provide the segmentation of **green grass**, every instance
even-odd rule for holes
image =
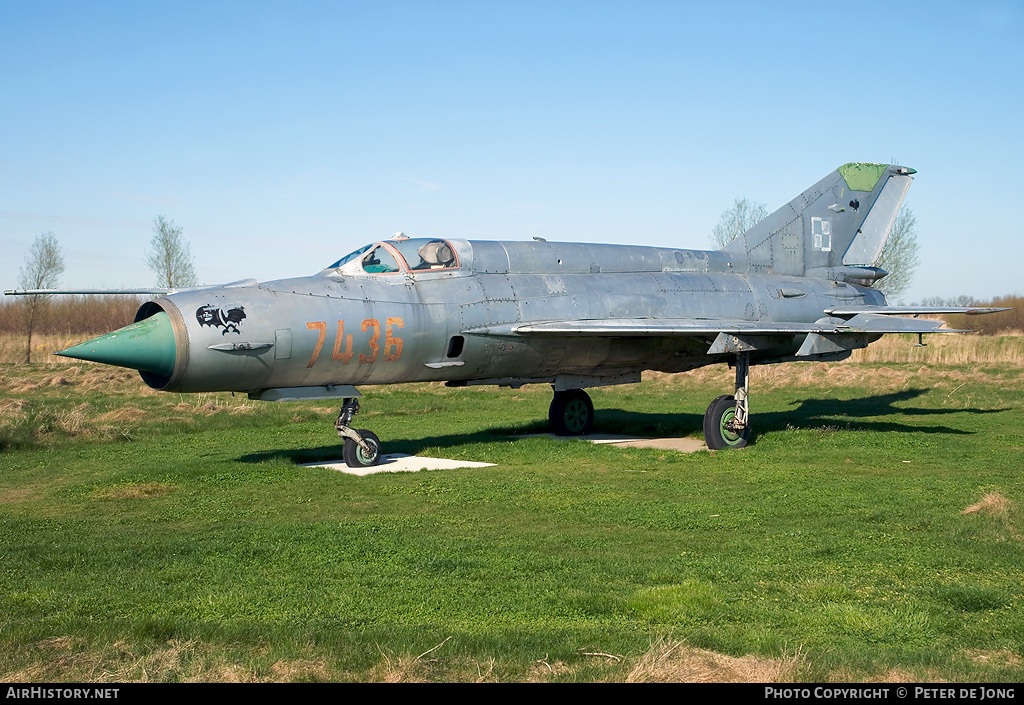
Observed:
[[[1010,368],[971,374],[962,368],[936,368],[922,377],[917,364],[879,382],[880,366],[854,365],[865,384],[799,383],[799,372],[753,389],[754,445],[744,451],[684,454],[528,436],[544,429],[550,390],[447,389],[436,384],[366,390],[357,426],[374,430],[390,451],[487,461],[496,467],[357,477],[298,464],[341,456],[327,405],[254,404],[240,398],[144,394],[130,374],[92,386],[92,367],[4,367],[0,374],[0,449],[0,678],[17,680],[623,680],[655,642],[666,639],[729,656],[797,660],[787,677],[799,680],[868,680],[908,674],[917,680],[1020,681],[1024,675],[1024,568],[1021,521],[1024,385]],[[699,436],[704,406],[729,384],[699,376],[681,376],[593,391],[598,431]],[[1012,503],[1000,512],[962,512],[993,492]],[[117,416],[126,405],[139,413]]]

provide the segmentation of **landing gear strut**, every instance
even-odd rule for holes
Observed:
[[[572,389],[563,391],[555,391],[549,410],[549,421],[552,432],[560,436],[569,436],[586,435],[590,433],[593,427],[594,415],[594,407],[589,395],[581,389]]]
[[[735,385],[735,395],[725,395],[714,399],[708,407],[704,417],[703,427],[705,442],[710,450],[746,447],[750,432],[748,397],[749,371],[749,352],[737,354]]]
[[[381,445],[377,436],[366,429],[354,430],[349,425],[353,417],[359,412],[359,402],[357,398],[345,398],[335,425],[339,437],[344,438],[343,451],[343,458],[348,467],[359,468],[376,466],[379,462],[381,457]]]

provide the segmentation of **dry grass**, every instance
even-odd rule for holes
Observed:
[[[926,337],[924,347],[916,347],[917,337],[908,335],[889,335],[863,349],[854,351],[848,362],[891,363],[912,363],[954,365],[996,365],[1003,364],[1024,365],[1024,332],[1018,331],[1004,331],[996,335],[962,334],[937,334]]]
[[[978,512],[992,516],[1006,516],[1014,505],[1011,502],[997,492],[993,492],[988,494],[978,502],[966,508],[962,513],[966,515]]]
[[[148,416],[150,412],[131,406],[127,406],[95,416],[96,421],[103,423],[116,422],[136,422]]]
[[[592,659],[572,664],[540,658],[524,673],[514,667],[503,676],[496,673],[496,659],[450,658],[437,657],[444,642],[418,656],[381,649],[380,661],[360,674],[339,669],[312,644],[307,644],[298,657],[260,664],[260,652],[250,655],[251,662],[238,662],[221,646],[196,640],[173,640],[154,646],[133,645],[122,641],[92,647],[76,637],[60,636],[33,644],[33,660],[27,667],[0,675],[0,682],[80,682],[84,683],[135,682],[330,682],[363,681],[390,683],[454,682],[545,682],[582,680],[636,683],[796,683],[811,665],[801,652],[778,659],[753,655],[734,657],[689,646],[683,642],[658,638],[640,658],[632,659],[606,654],[585,654]],[[830,672],[823,681],[831,683],[900,683],[945,681],[933,666],[912,672],[898,668],[875,672],[842,670]],[[973,650],[960,652],[956,659],[993,668],[993,674],[1020,667],[1022,657],[1008,650],[993,651]]]
[[[650,649],[638,660],[625,681],[633,683],[670,682],[705,683],[769,683],[794,681],[804,664],[804,659],[799,653],[793,656],[778,659],[749,655],[737,658],[688,646],[684,643],[660,639],[651,645]]]
[[[56,408],[37,412],[31,411],[31,405],[23,400],[5,399],[0,404],[0,429],[6,429],[25,423],[31,413],[33,422],[32,435],[37,438],[47,434],[58,432],[68,437],[73,437],[91,434],[89,410],[91,405],[87,403],[82,403],[72,407]]]
[[[860,671],[840,670],[830,672],[824,681],[831,683],[938,683],[949,682],[947,678],[943,678],[939,669],[933,666],[918,667],[913,673],[898,667],[881,673],[872,673]],[[978,667],[989,670],[981,680],[996,683],[1006,681],[1005,672],[1018,669],[1024,661],[1020,656],[1007,649],[995,650],[965,649],[955,654],[954,662],[970,662],[972,670],[976,672]]]
[[[50,387],[74,387],[83,391],[102,390],[106,392],[116,391],[138,395],[155,395],[159,393],[141,383],[138,372],[128,369],[95,364],[72,363],[60,361],[52,364],[27,366],[8,366],[0,376],[0,391],[12,394],[24,394]]]
[[[963,656],[974,663],[987,665],[1002,669],[1018,668],[1024,664],[1024,658],[1007,649],[995,650],[984,650],[972,649],[961,652]]]
[[[851,360],[840,362],[796,362],[753,366],[750,371],[750,383],[752,388],[762,391],[791,387],[819,387],[834,388],[860,386],[889,391],[900,390],[912,385],[933,388],[956,388],[965,383],[980,380],[996,381],[1002,386],[1020,387],[1024,382],[1013,365],[994,363],[991,368],[982,369],[958,367],[917,361],[913,365],[890,363],[894,366],[858,364]],[[715,365],[679,374],[644,372],[643,378],[667,389],[685,388],[697,384],[715,385],[727,388],[733,384],[734,372],[725,365]]]
[[[690,647],[683,643],[659,639],[636,661],[608,654],[584,654],[592,659],[574,665],[542,658],[535,661],[529,671],[516,679],[525,682],[549,682],[593,678],[594,664],[600,664],[599,670],[605,672],[605,680],[616,682],[644,683],[659,682],[735,682],[739,683],[790,682],[796,679],[804,665],[803,655],[777,659],[749,655],[738,658]],[[443,643],[420,656],[398,655],[383,651],[381,661],[368,673],[370,681],[395,683],[445,680],[455,682],[497,682],[502,680],[494,675],[495,659],[463,659],[456,662],[432,658],[430,653],[442,647]]]
[[[974,515],[988,517],[996,523],[1001,539],[1009,538],[1018,541],[1024,540],[1023,536],[1016,530],[1016,505],[998,492],[990,492],[977,502],[963,510],[962,514],[967,516]]]
[[[266,669],[260,669],[254,664],[236,663],[227,658],[222,647],[194,640],[172,640],[154,648],[135,647],[123,641],[92,648],[71,636],[61,636],[37,642],[34,646],[36,659],[26,668],[0,676],[0,682],[18,683],[63,682],[99,683],[224,682],[293,682],[328,681],[343,675],[331,672],[323,658],[279,660]]]
[[[223,413],[235,416],[251,416],[261,409],[260,402],[226,394],[169,395],[151,389],[140,380],[137,371],[89,363],[0,366],[0,444],[44,444],[70,437],[107,440],[130,440],[138,425],[174,422]]]
[[[5,419],[10,419],[12,415],[16,415],[29,405],[28,401],[21,399],[5,398],[0,400],[0,422]]]
[[[259,410],[258,402],[249,399],[245,397],[231,397],[229,402],[227,397],[218,397],[217,395],[201,393],[194,397],[186,396],[181,396],[179,402],[173,406],[174,411],[183,414],[209,416],[222,412],[226,412],[232,415],[247,415],[255,413]]]
[[[51,363],[62,362],[62,358],[54,358],[52,353],[78,343],[91,339],[94,335],[42,334],[33,334],[32,357],[32,363]],[[26,342],[24,334],[0,333],[0,363],[23,363],[25,359],[25,346]]]
[[[353,674],[336,668],[311,644],[307,644],[299,658],[278,660],[271,664],[237,663],[227,656],[223,647],[197,640],[172,640],[154,647],[145,647],[121,641],[93,647],[74,637],[61,636],[34,643],[32,663],[23,669],[0,675],[0,682],[26,683],[57,682],[103,683],[120,682],[158,683],[163,682],[333,682],[360,680],[379,682],[425,682],[429,680],[472,681],[489,681],[494,660],[485,668],[475,661],[465,669],[458,663],[454,670],[425,654],[396,656],[382,651],[381,661],[364,674]]]
[[[276,682],[307,682],[311,681],[326,682],[331,680],[331,672],[324,658],[312,658],[310,659],[286,660],[280,660],[271,665],[272,676],[267,679]]]
[[[369,679],[374,682],[393,683],[412,683],[427,682],[428,670],[425,664],[419,659],[411,655],[397,656],[382,654],[382,661],[370,670]]]

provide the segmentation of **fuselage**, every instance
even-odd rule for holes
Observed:
[[[836,305],[884,305],[883,295],[873,289],[822,279],[735,272],[726,252],[616,245],[418,239],[374,243],[313,276],[258,283],[252,280],[225,286],[183,291],[149,301],[140,308],[137,321],[165,313],[174,337],[173,365],[141,373],[150,387],[177,392],[235,391],[251,393],[273,388],[320,387],[426,381],[513,383],[551,381],[566,375],[610,379],[647,370],[678,372],[725,360],[707,352],[711,340],[690,336],[602,336],[516,335],[514,325],[558,321],[690,319],[807,323],[822,320],[824,310]],[[755,354],[752,364],[791,358],[807,336],[791,333]],[[414,263],[416,251],[427,258]]]

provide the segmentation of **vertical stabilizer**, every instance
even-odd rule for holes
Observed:
[[[833,278],[828,271],[846,267],[862,268],[874,266],[911,183],[914,170],[902,166],[865,163],[849,163],[840,167],[727,245],[723,250],[730,256],[733,272]]]

